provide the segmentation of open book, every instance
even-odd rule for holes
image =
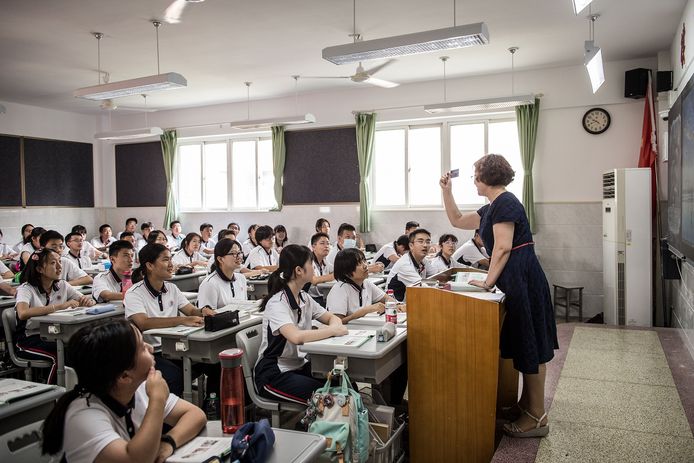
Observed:
[[[169,463],[202,463],[210,461],[219,461],[228,455],[231,450],[232,437],[197,437],[192,440],[177,450],[173,455],[165,460]]]
[[[451,291],[474,291],[478,292],[482,291],[486,291],[485,289],[469,284],[469,280],[479,280],[484,281],[487,277],[487,273],[475,272],[459,272],[455,274],[455,279],[449,282]]]
[[[343,336],[329,338],[317,341],[310,342],[309,344],[314,345],[359,347],[376,335],[376,330],[348,330],[348,334]]]
[[[5,405],[23,398],[39,394],[55,388],[56,386],[39,383],[30,382],[16,379],[0,379],[0,406]]]
[[[143,334],[154,335],[167,335],[186,336],[196,331],[204,329],[204,326],[194,326],[192,327],[183,325],[179,325],[179,326],[163,328],[156,328],[147,330],[143,332]]]

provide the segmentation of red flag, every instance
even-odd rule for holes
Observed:
[[[640,152],[639,156],[638,167],[649,167],[651,170],[652,210],[653,217],[656,215],[657,207],[657,185],[656,181],[657,155],[657,148],[656,129],[654,113],[654,104],[651,79],[651,72],[649,69],[647,91],[645,102]]]

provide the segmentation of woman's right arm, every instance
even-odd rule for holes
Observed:
[[[302,330],[293,324],[284,324],[279,330],[282,335],[291,343],[297,345],[302,345],[307,342],[316,341],[335,336],[339,336],[347,334],[348,331],[342,324],[338,325],[330,325],[326,327],[317,329]]]
[[[473,230],[479,228],[480,220],[480,216],[476,211],[463,213],[459,210],[455,202],[452,192],[452,181],[450,178],[448,172],[440,178],[440,186],[442,190],[444,204],[449,221],[455,228]]]
[[[32,317],[47,315],[56,311],[72,307],[78,307],[79,305],[78,301],[73,300],[69,300],[61,304],[51,304],[47,306],[43,306],[29,307],[29,304],[25,302],[18,302],[15,307],[19,320],[26,320]]]

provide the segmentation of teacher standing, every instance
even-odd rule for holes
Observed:
[[[490,291],[496,286],[505,293],[506,317],[501,331],[500,340],[501,357],[513,359],[514,368],[523,374],[523,388],[520,400],[510,412],[516,420],[504,426],[505,433],[512,437],[540,437],[548,435],[549,427],[544,405],[544,391],[546,372],[546,363],[552,359],[558,346],[555,322],[548,283],[535,253],[532,235],[524,208],[515,196],[506,190],[506,186],[513,181],[515,173],[503,156],[489,153],[474,163],[474,183],[480,195],[488,199],[489,203],[475,212],[461,213],[456,204],[451,189],[451,179],[448,173],[441,177],[440,182],[447,215],[452,225],[458,228],[473,230],[478,228],[486,249],[492,251],[489,270],[485,281],[474,280],[470,283]]]

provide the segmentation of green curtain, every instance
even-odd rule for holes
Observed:
[[[178,211],[173,186],[175,175],[175,159],[177,147],[177,134],[176,130],[166,130],[161,136],[162,153],[167,184],[166,201],[166,209],[163,226],[164,229],[168,229],[170,221],[177,220]]]
[[[357,149],[360,177],[360,224],[359,226],[360,232],[371,232],[371,217],[370,202],[369,179],[372,168],[374,152],[376,113],[358,113],[355,115],[356,125],[356,137]]]
[[[271,210],[275,211],[281,211],[283,204],[283,174],[286,158],[285,133],[285,128],[282,126],[272,126],[272,141],[273,163],[274,185],[274,194],[277,206]]]
[[[522,200],[529,221],[529,225],[532,232],[536,229],[532,172],[534,160],[538,126],[538,119],[540,107],[540,101],[537,97],[534,104],[518,106],[515,109],[517,120],[517,125],[520,151],[524,172]]]

